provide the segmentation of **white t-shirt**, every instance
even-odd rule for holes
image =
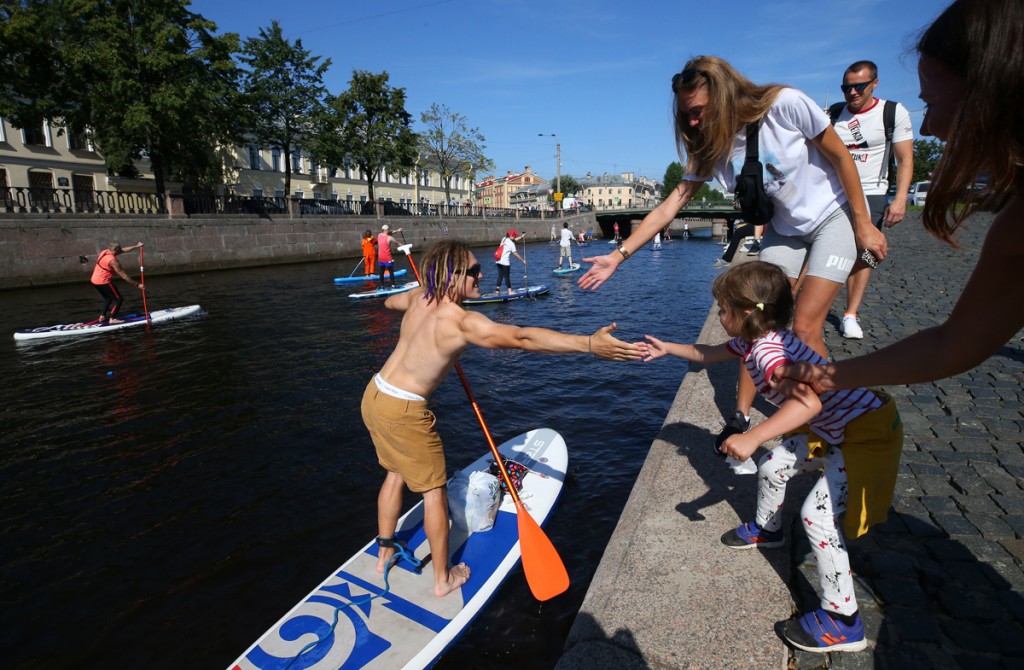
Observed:
[[[858,170],[865,195],[886,195],[889,186],[887,165],[888,159],[885,150],[884,108],[885,100],[874,98],[874,104],[868,109],[855,114],[851,113],[848,107],[844,106],[834,127],[840,138],[850,151]],[[901,103],[896,103],[895,123],[892,140],[893,144],[914,139],[913,129],[908,110]]]
[[[497,264],[502,265],[510,265],[510,255],[516,251],[516,243],[511,239],[506,237],[502,240],[501,244],[503,248],[501,259],[496,261]]]
[[[837,175],[828,160],[811,141],[830,125],[829,117],[811,98],[796,89],[786,88],[781,90],[775,102],[762,119],[759,131],[759,159],[764,166],[765,190],[775,205],[775,213],[770,224],[782,236],[797,236],[811,232],[838,208],[847,202],[847,198]],[[717,179],[727,190],[734,192],[736,177],[740,172],[746,156],[746,130],[745,126],[735,137],[731,154],[713,167],[711,178]],[[710,181],[692,174],[684,178],[693,181]]]
[[[563,228],[561,231],[560,247],[570,247],[572,239],[572,232],[567,228]]]

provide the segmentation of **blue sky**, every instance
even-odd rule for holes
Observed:
[[[346,89],[354,69],[389,72],[391,85],[407,89],[407,109],[418,123],[420,113],[436,102],[462,114],[486,136],[486,154],[496,163],[496,174],[523,170],[526,165],[546,179],[556,175],[556,141],[561,145],[562,173],[575,175],[632,172],[661,180],[668,164],[677,159],[672,129],[670,79],[692,55],[709,54],[725,58],[756,83],[778,82],[799,88],[822,104],[843,99],[839,88],[844,68],[857,59],[872,59],[880,66],[878,96],[904,102],[918,130],[922,117],[913,47],[917,34],[947,6],[947,0],[861,0],[857,2],[734,0],[715,3],[653,0],[636,4],[619,1],[380,0],[376,2],[305,2],[295,5],[279,0],[193,0],[191,10],[217,23],[218,32],[238,32],[244,40],[277,18],[288,40],[300,39],[307,50],[333,61],[325,82],[332,94]]]

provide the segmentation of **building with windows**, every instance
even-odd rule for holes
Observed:
[[[530,166],[525,166],[525,171],[521,173],[508,172],[505,176],[500,177],[490,176],[479,182],[475,186],[474,202],[477,207],[498,208],[506,209],[512,207],[512,194],[525,187],[547,182],[548,181],[533,173]]]
[[[87,136],[73,135],[53,124],[43,123],[39,129],[20,129],[0,117],[0,189],[9,201],[18,193],[41,210],[53,209],[48,204],[59,200],[64,210],[85,211],[90,200],[108,193],[156,193],[153,175],[147,160],[135,163],[141,177],[130,179],[108,175],[102,155]],[[221,147],[218,151],[223,164],[224,183],[217,188],[222,192],[243,197],[283,197],[287,195],[303,199],[331,200],[346,203],[357,213],[369,197],[365,176],[359,168],[349,163],[338,166],[321,165],[307,152],[297,149],[291,155],[291,194],[285,194],[285,168],[282,151],[248,144],[243,146]],[[395,203],[411,211],[424,211],[427,206],[448,204],[441,173],[418,165],[413,173],[406,175],[378,174],[374,184],[374,198]],[[450,202],[464,203],[469,200],[473,183],[470,175],[455,175],[451,182]],[[165,182],[170,192],[181,191],[181,183]]]
[[[590,207],[598,211],[654,208],[660,201],[660,185],[657,181],[644,177],[637,178],[634,174],[628,172],[615,175],[606,173],[595,177],[589,174],[580,181],[580,188],[577,197]]]
[[[548,202],[551,186],[549,182],[543,180],[539,182],[519,189],[510,195],[510,207],[515,209],[532,210],[547,210],[553,206]]]

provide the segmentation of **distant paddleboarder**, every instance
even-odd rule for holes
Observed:
[[[427,407],[427,399],[445,379],[469,344],[492,349],[518,349],[540,353],[591,353],[607,360],[636,360],[640,356],[638,348],[612,336],[616,323],[602,328],[591,335],[572,335],[538,327],[523,327],[496,323],[480,313],[463,309],[463,298],[480,297],[479,284],[483,274],[481,265],[465,241],[447,239],[435,243],[421,261],[422,286],[388,298],[384,306],[403,313],[398,342],[385,364],[367,385],[361,404],[362,417],[374,444],[379,462],[387,473],[378,497],[378,554],[377,571],[383,573],[396,551],[396,530],[405,486],[424,497],[424,527],[432,558],[435,596],[444,596],[468,582],[471,569],[463,563],[449,567],[449,529],[445,457],[434,415]]]
[[[122,323],[116,317],[123,302],[122,293],[112,281],[114,272],[125,281],[134,285],[141,290],[145,288],[141,282],[136,282],[125,273],[117,260],[117,256],[143,247],[143,242],[134,245],[124,248],[118,243],[113,243],[99,254],[90,280],[104,299],[103,307],[97,322],[101,324],[112,323]]]

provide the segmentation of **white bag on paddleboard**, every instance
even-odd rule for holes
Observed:
[[[501,499],[498,479],[489,473],[482,471],[475,471],[467,475],[460,470],[449,484],[448,491],[449,509],[453,523],[460,528],[469,532],[480,532],[489,530],[493,527]]]

